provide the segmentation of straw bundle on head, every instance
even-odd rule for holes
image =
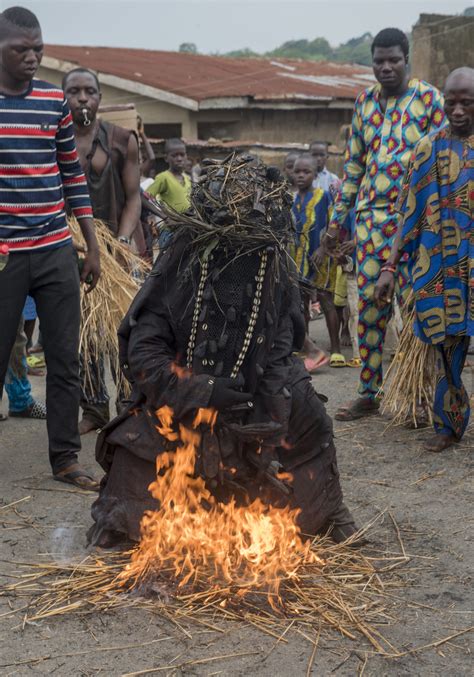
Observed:
[[[383,400],[382,413],[388,413],[392,416],[391,425],[413,424],[416,429],[420,423],[420,411],[423,419],[428,417],[430,424],[434,423],[432,415],[435,386],[435,351],[432,345],[423,342],[414,335],[413,328],[415,316],[415,306],[409,299],[405,306],[408,310],[402,311],[404,325],[395,356],[385,376],[384,383],[385,396]]]
[[[292,199],[288,191],[288,185],[276,167],[268,167],[254,156],[233,153],[223,160],[205,159],[202,164],[203,168],[199,183],[193,188],[191,200],[193,209],[184,214],[165,211],[166,224],[172,232],[191,232],[193,241],[201,249],[213,244],[218,239],[220,246],[227,247],[230,251],[244,248],[255,249],[270,245],[278,245],[285,246],[291,234],[292,223],[290,210]]]
[[[90,294],[81,293],[81,324],[80,347],[86,379],[89,379],[88,368],[91,358],[95,361],[100,357],[109,356],[111,367],[117,375],[121,374],[119,365],[117,331],[121,322],[140,287],[140,283],[151,267],[132,251],[127,249],[116,240],[104,222],[95,220],[95,231],[100,251],[101,273],[97,286]],[[76,219],[69,219],[69,225],[75,245],[86,246]]]

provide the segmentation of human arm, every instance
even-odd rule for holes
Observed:
[[[401,247],[402,241],[402,225],[400,222],[392,247],[390,257],[382,267],[380,274],[375,287],[374,297],[376,306],[381,309],[386,305],[391,303],[394,294],[396,274],[398,269],[398,265],[403,252]]]
[[[96,237],[91,204],[88,191],[86,178],[80,164],[74,140],[72,118],[66,101],[63,100],[63,114],[56,133],[56,150],[58,167],[61,175],[64,195],[73,214],[77,220],[87,246],[87,250],[81,273],[81,282],[89,280],[87,292],[91,291],[96,285],[100,276],[100,261],[98,244]]]
[[[121,176],[125,197],[125,201],[118,227],[118,238],[123,237],[130,239],[139,223],[141,210],[140,183],[138,147],[138,143],[135,134],[131,134],[128,141],[127,154],[126,159],[123,166]]]
[[[87,284],[86,294],[92,291],[96,286],[101,273],[100,266],[100,257],[98,244],[95,233],[95,226],[92,218],[81,218],[78,222],[87,247],[81,272],[80,278],[82,282]]]
[[[160,172],[162,173],[156,175],[154,180],[152,184],[147,188],[147,192],[153,197],[158,198],[165,194],[167,189],[167,185],[166,176],[165,172]]]
[[[251,395],[240,391],[241,381],[234,379],[219,378],[204,374],[196,375],[176,362],[176,341],[171,324],[159,304],[152,299],[137,313],[136,317],[131,316],[131,329],[128,340],[126,363],[122,365],[126,375],[146,398],[148,405],[155,409],[165,405],[172,408],[176,417],[180,418],[189,412],[198,408],[212,407],[219,410],[248,401]],[[156,311],[150,306],[157,305]]]
[[[366,170],[366,147],[363,134],[363,127],[361,111],[362,102],[357,98],[352,119],[351,130],[346,149],[345,156],[344,171],[342,183],[337,197],[328,231],[328,238],[336,241],[339,231],[343,224],[346,218],[348,213],[354,205],[356,201],[358,191]]]
[[[141,173],[143,176],[147,176],[152,167],[155,160],[155,154],[152,146],[145,133],[143,124],[140,119],[138,129],[138,133],[139,137],[145,157],[141,164]]]

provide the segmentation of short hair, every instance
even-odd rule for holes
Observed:
[[[316,165],[315,160],[311,153],[307,152],[305,152],[298,155],[295,161],[295,165],[299,160],[308,160],[315,170],[316,170]]]
[[[405,33],[399,29],[395,28],[387,28],[380,31],[375,37],[371,46],[371,52],[373,56],[376,47],[385,48],[399,46],[402,50],[405,57],[408,57],[409,51],[409,42]]]
[[[179,138],[171,138],[166,140],[164,146],[164,150],[166,154],[170,152],[174,148],[178,146],[183,146],[186,150],[186,146],[183,140]]]
[[[297,159],[296,158],[300,155],[299,151],[294,150],[289,152],[285,155],[284,162],[285,163],[291,158]]]
[[[78,74],[80,73],[89,75],[93,77],[96,83],[98,91],[100,92],[100,85],[97,74],[90,70],[82,67],[78,67],[66,73],[63,77],[62,81],[61,86],[64,91],[69,77],[74,74]]]
[[[5,9],[0,15],[0,38],[3,38],[11,31],[12,27],[22,30],[41,30],[40,24],[35,14],[26,8],[15,6]]]

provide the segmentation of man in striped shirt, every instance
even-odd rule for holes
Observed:
[[[96,488],[97,482],[76,463],[79,449],[78,418],[80,389],[78,352],[80,313],[78,260],[66,222],[65,199],[80,224],[87,246],[81,277],[93,290],[100,274],[99,256],[86,180],[79,163],[74,141],[71,115],[61,89],[34,78],[42,58],[43,48],[41,29],[36,16],[27,9],[15,7],[0,13],[0,245],[8,246],[8,262],[0,273],[0,394],[3,387],[8,362],[27,293],[35,299],[42,330],[43,343],[48,371],[47,390],[47,419],[50,460],[54,478],[88,488]]]

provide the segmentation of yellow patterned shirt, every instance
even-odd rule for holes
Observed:
[[[332,224],[342,227],[350,209],[355,206],[357,223],[357,237],[360,244],[368,244],[367,253],[384,258],[388,258],[397,223],[396,204],[410,156],[419,140],[430,132],[440,129],[445,123],[442,94],[432,85],[417,79],[411,79],[406,92],[400,98],[388,97],[385,112],[380,106],[381,86],[377,84],[363,91],[356,99],[351,131],[346,150],[343,181],[333,213]]]

